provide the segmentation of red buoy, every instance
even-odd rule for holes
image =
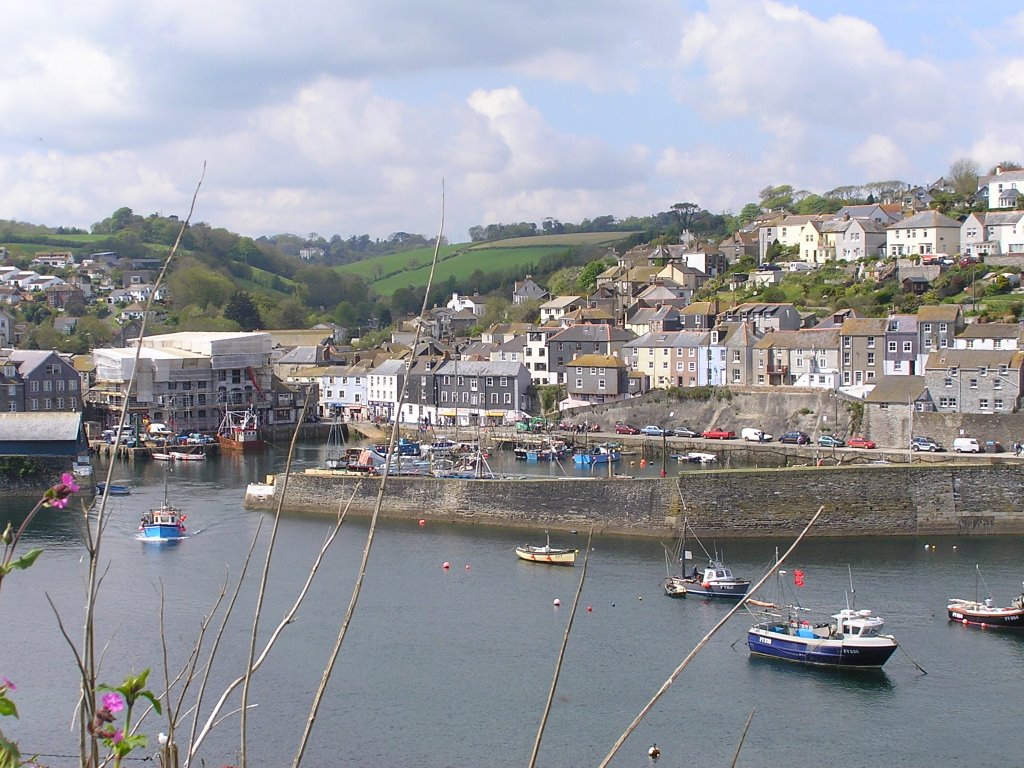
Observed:
[[[421,519],[418,521],[420,526],[425,526],[426,521],[424,520],[426,519]]]
[[[450,562],[446,561],[443,564],[442,568],[446,570],[450,569]]]

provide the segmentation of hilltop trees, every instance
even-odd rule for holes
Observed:
[[[262,320],[259,312],[250,295],[243,291],[236,291],[228,302],[224,309],[224,317],[237,323],[242,331],[252,331],[262,327]]]

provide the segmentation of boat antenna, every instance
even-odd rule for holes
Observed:
[[[991,597],[991,591],[988,586],[985,580],[983,575],[980,570],[980,566],[976,563],[976,569],[977,577],[980,578],[981,582],[984,586],[986,595],[987,597]]]
[[[847,593],[847,609],[851,609],[856,603],[856,593],[852,577],[852,567],[848,562],[848,574],[850,585],[849,591]],[[851,597],[852,601],[853,605],[851,605]]]

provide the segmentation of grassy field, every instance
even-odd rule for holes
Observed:
[[[545,256],[576,246],[610,245],[630,237],[632,233],[587,233],[516,238],[486,243],[449,245],[441,247],[434,283],[453,277],[458,280],[465,279],[477,269],[487,272],[515,269],[525,270]],[[379,295],[388,295],[398,288],[426,285],[433,256],[433,248],[423,248],[401,253],[377,257],[338,267],[338,271],[360,275],[371,284]]]
[[[485,273],[510,269],[522,269],[524,273],[542,257],[553,253],[564,252],[567,248],[563,246],[536,246],[519,248],[476,248],[456,254],[443,261],[439,261],[435,271],[434,284],[439,283],[453,276],[457,281],[467,278],[478,269]],[[424,286],[429,276],[430,266],[429,260],[418,268],[404,271],[373,283],[374,290],[381,295],[389,295],[399,288],[410,286]]]

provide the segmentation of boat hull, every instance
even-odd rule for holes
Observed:
[[[575,561],[578,550],[572,549],[563,549],[544,547],[524,546],[526,547],[516,547],[516,554],[520,559],[531,562],[555,565],[573,566]]]
[[[878,637],[857,639],[825,638],[819,637],[808,631],[809,638],[784,633],[784,627],[779,625],[776,632],[771,625],[756,625],[748,631],[748,648],[754,655],[784,660],[813,666],[870,669],[881,668],[896,650],[897,642],[890,637]]]
[[[226,435],[220,434],[217,437],[218,443],[223,450],[247,453],[250,452],[258,452],[266,449],[266,442],[259,438],[246,436],[240,439]]]
[[[717,599],[740,600],[746,595],[751,583],[745,580],[737,580],[730,582],[720,582],[714,583],[702,582],[697,579],[674,577],[680,586],[685,587],[687,595],[696,597]]]
[[[141,539],[146,540],[160,541],[167,540],[174,540],[186,538],[186,534],[179,525],[154,524],[141,526]]]
[[[104,494],[109,496],[120,495],[130,495],[130,486],[112,484],[108,487],[105,482],[99,482],[95,484],[97,492],[102,495]]]
[[[990,608],[981,603],[970,601],[953,601],[947,607],[947,612],[949,619],[963,624],[988,628],[1017,629],[1024,629],[1024,608]]]

